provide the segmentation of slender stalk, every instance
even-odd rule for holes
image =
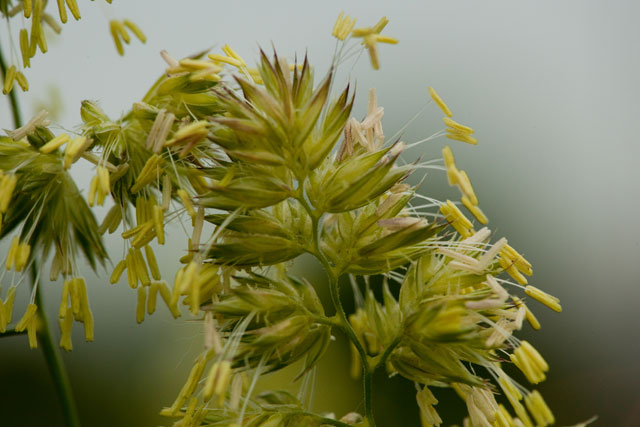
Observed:
[[[374,371],[383,366],[384,366],[388,358],[391,354],[394,349],[398,346],[401,340],[401,336],[397,336],[388,347],[387,347],[382,355],[373,368],[373,372]]]
[[[37,264],[34,260],[31,267],[32,286],[37,286],[35,298],[40,318],[40,326],[38,332],[38,338],[61,404],[66,425],[70,427],[80,427],[80,423],[78,414],[69,379],[62,359],[53,341],[48,321],[46,316],[44,303],[41,288],[37,283]]]
[[[340,273],[336,268],[332,266],[320,247],[319,243],[320,239],[320,214],[312,209],[302,195],[297,199],[303,206],[312,218],[313,242],[313,254],[321,263],[329,280],[329,287],[332,303],[336,312],[337,320],[333,325],[341,329],[356,348],[362,361],[365,415],[371,427],[375,427],[375,422],[372,405],[372,371],[369,365],[367,355],[354,330],[349,322],[341,302],[339,291],[338,281]]]
[[[14,125],[15,128],[19,128],[22,124],[21,116],[17,100],[16,93],[15,89],[8,94]],[[5,75],[6,77],[6,72],[7,68],[1,49],[0,50],[0,70],[4,79]]]

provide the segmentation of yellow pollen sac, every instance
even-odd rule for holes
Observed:
[[[535,316],[524,303],[522,300],[517,297],[513,296],[512,297],[512,298],[515,304],[518,308],[522,306],[526,309],[525,310],[527,320],[530,324],[535,330],[540,330],[541,326],[539,322]]]
[[[488,219],[486,216],[478,206],[472,204],[472,203],[467,196],[462,196],[461,200],[463,204],[474,216],[481,224],[485,225],[488,223]]]
[[[147,161],[138,175],[134,184],[131,188],[131,193],[136,193],[142,189],[143,187],[157,179],[160,175],[159,166],[162,160],[162,158],[157,154],[153,154]]]
[[[29,322],[34,316],[38,308],[36,304],[30,303],[27,308],[24,314],[18,323],[15,327],[15,332],[20,332],[24,331],[27,326]]]
[[[72,349],[71,335],[73,323],[73,316],[71,310],[67,310],[63,319],[60,319],[60,327],[61,333],[60,344],[59,342],[60,347],[67,351],[71,351]]]
[[[447,144],[442,150],[445,165],[447,168],[454,167],[455,167],[455,161],[453,153],[450,147]]]
[[[180,198],[183,203],[183,204],[189,215],[193,218],[197,216],[190,198],[187,192],[183,189],[178,189],[177,194]]]
[[[71,139],[68,134],[63,133],[59,135],[52,139],[43,146],[39,148],[39,151],[44,154],[48,154],[56,150],[66,143]]]
[[[125,260],[121,260],[115,267],[110,277],[110,283],[112,284],[116,284],[120,279],[120,278],[126,267],[126,263]]]
[[[93,207],[95,203],[96,197],[96,192],[98,185],[98,177],[94,176],[91,181],[90,184],[88,198],[88,206]]]
[[[543,370],[539,369],[538,365],[533,362],[525,352],[518,348],[515,352],[510,355],[510,359],[520,370],[525,376],[529,382],[533,384],[537,384],[545,380],[546,377]]]
[[[29,89],[29,85],[28,81],[24,75],[20,70],[16,74],[15,79],[18,84],[19,85],[23,92],[27,92]]]
[[[516,267],[513,261],[508,258],[503,258],[502,256],[497,258],[502,268],[515,280],[519,283],[523,285],[528,285],[528,280],[520,272]]]
[[[344,16],[344,11],[342,11],[337,18],[332,31],[332,36],[336,37],[339,40],[343,41],[346,39],[356,23],[356,19],[351,19],[348,15]]]
[[[441,205],[440,210],[441,212],[446,218],[454,228],[462,237],[467,238],[473,235],[474,231],[472,223],[468,220],[460,210],[448,199],[445,204]]]
[[[61,23],[66,23],[68,19],[67,16],[67,12],[65,4],[65,0],[57,0],[57,5]]]
[[[79,20],[81,17],[80,13],[76,0],[66,0],[66,3],[69,9],[74,17],[75,20]]]
[[[160,280],[161,278],[160,272],[155,255],[152,248],[148,245],[145,245],[145,253],[149,269],[154,280]]]
[[[17,183],[17,176],[14,174],[7,174],[3,176],[0,174],[0,213],[3,213],[7,211],[10,202]]]
[[[558,298],[554,297],[539,289],[533,286],[529,285],[525,287],[525,293],[540,302],[544,304],[548,307],[557,312],[561,312],[562,310],[560,303]]]
[[[156,304],[158,291],[158,282],[155,281],[150,284],[147,297],[147,314],[151,315],[155,312],[156,308]]]
[[[125,259],[129,286],[133,289],[137,288],[138,284],[138,279],[136,271],[135,258],[134,254],[133,249],[129,249],[129,251]]]
[[[158,244],[164,245],[165,241],[164,226],[164,212],[161,206],[157,205],[153,205],[153,214],[154,228],[157,239]]]
[[[4,76],[3,94],[8,94],[13,88],[15,78],[17,71],[16,67],[12,65],[6,70],[6,74]]]
[[[555,423],[555,418],[552,412],[538,391],[534,390],[524,398],[525,404],[530,413],[531,413],[536,421],[537,426],[544,427]]]
[[[446,135],[445,136],[449,139],[455,140],[467,143],[473,145],[477,145],[478,142],[477,139],[471,136],[447,131]]]
[[[25,0],[23,1],[24,17],[27,18],[27,19],[31,17],[33,6],[32,0]]]
[[[448,117],[452,117],[452,112],[433,87],[429,86],[428,90],[431,97],[433,101],[437,104],[444,114]]]
[[[26,267],[30,254],[31,248],[29,244],[23,241],[18,247],[15,254],[14,265],[16,271],[21,272]]]
[[[84,315],[83,324],[84,324],[85,336],[85,340],[86,342],[90,342],[94,341],[94,322],[92,312],[88,309]]]
[[[142,43],[146,43],[146,36],[136,24],[129,20],[125,19],[123,22],[124,25],[131,30],[131,31]]]
[[[137,288],[137,294],[136,317],[137,323],[143,323],[145,315],[146,297],[146,287],[142,286]]]
[[[442,121],[446,124],[445,125],[455,130],[461,132],[459,133],[470,135],[474,133],[473,129],[467,126],[461,124],[453,120],[448,117],[444,117]]]
[[[30,54],[29,39],[29,35],[27,29],[21,29],[19,34],[20,42],[20,46],[21,54],[23,62],[23,68],[30,68],[30,60],[31,56]]]
[[[160,281],[162,282],[158,282],[158,290],[163,300],[169,309],[173,317],[177,318],[181,316],[181,314],[178,308],[177,303],[172,303],[172,295],[171,291],[165,281]]]
[[[37,348],[37,332],[38,320],[37,316],[33,316],[30,320],[27,325],[28,340],[30,349],[34,349]]]
[[[501,251],[500,255],[513,261],[519,271],[529,276],[533,275],[532,274],[532,265],[519,253],[515,249],[509,245],[506,245],[504,249]]]
[[[537,350],[528,342],[523,340],[521,343],[520,347],[535,364],[537,365],[539,369],[545,372],[549,370],[549,367],[547,363]]]

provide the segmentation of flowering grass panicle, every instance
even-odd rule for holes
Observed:
[[[535,330],[541,327],[526,303],[528,297],[561,312],[559,300],[527,282],[533,266],[502,237],[492,232],[467,173],[457,167],[451,147],[444,146],[442,159],[405,162],[407,148],[440,137],[476,145],[473,128],[454,120],[452,110],[431,86],[427,92],[443,118],[444,128],[425,140],[410,144],[385,136],[382,125],[384,113],[372,88],[365,118],[351,117],[355,96],[350,84],[334,93],[338,66],[366,48],[374,69],[379,67],[378,43],[397,43],[396,39],[380,34],[389,21],[385,17],[371,27],[353,29],[356,21],[340,13],[332,32],[339,44],[331,67],[318,82],[308,57],[291,63],[274,51],[272,56],[261,50],[255,69],[227,44],[220,53],[203,53],[177,60],[164,50],[161,54],[168,66],[144,97],[119,118],[110,118],[92,100],[81,103],[82,125],[77,135],[52,134],[43,114],[0,140],[0,191],[1,237],[12,235],[13,242],[5,261],[6,269],[21,273],[36,256],[44,261],[52,253],[50,279],[64,278],[59,314],[62,347],[71,350],[70,332],[74,320],[84,323],[87,340],[93,340],[93,322],[85,280],[78,276],[77,252],[82,252],[93,268],[107,260],[100,235],[119,232],[124,244],[123,256],[112,268],[109,283],[127,282],[137,300],[135,318],[138,323],[156,311],[158,295],[175,318],[187,311],[204,325],[204,345],[175,401],[160,412],[182,426],[315,426],[376,425],[372,403],[372,375],[378,368],[414,383],[423,426],[444,424],[437,410],[437,388],[453,388],[467,406],[466,426],[552,425],[556,419],[538,391],[527,389],[502,369],[509,362],[521,372],[518,377],[535,385],[545,380],[550,366],[531,344],[514,336],[528,321]],[[351,343],[351,376],[363,382],[364,414],[350,413],[340,417],[312,412],[313,373],[336,333],[343,333]],[[450,184],[460,190],[460,202],[434,200],[409,183],[408,176],[433,167],[445,170]],[[254,392],[262,375],[297,363],[301,390],[297,396],[282,391]],[[184,249],[172,281],[161,276],[153,247],[169,240]],[[305,253],[315,257],[325,270],[327,283],[314,283],[291,274],[292,261]],[[96,167],[85,201],[67,172],[82,158]],[[130,38],[128,31],[145,40],[133,23],[113,21],[111,27],[119,51]],[[17,279],[0,305],[0,332],[10,324]],[[15,329],[36,333],[39,324],[32,301]],[[347,314],[341,303],[342,278],[351,282],[357,309]],[[186,222],[182,242],[164,232],[169,222]],[[318,297],[316,287],[328,286],[333,307],[327,311]],[[99,226],[90,206],[112,205]]]

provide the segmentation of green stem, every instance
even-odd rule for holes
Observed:
[[[397,336],[387,348],[386,348],[384,352],[373,368],[373,372],[382,366],[384,366],[388,358],[391,354],[394,349],[398,346],[401,340],[401,336]]]
[[[15,89],[8,93],[8,95],[14,124],[14,128],[18,128],[22,126],[22,122],[19,107],[17,102],[17,98],[15,93]],[[0,51],[0,70],[4,79],[6,75],[6,71],[7,67],[1,50]]]
[[[297,198],[312,218],[313,242],[313,255],[320,261],[324,268],[329,280],[329,287],[332,303],[336,312],[337,320],[333,324],[341,330],[342,330],[358,351],[362,363],[365,415],[371,427],[375,427],[375,422],[372,405],[372,373],[365,350],[357,336],[347,317],[341,302],[339,291],[338,280],[340,273],[335,267],[332,267],[326,256],[320,247],[320,219],[321,215],[310,206],[303,195]]]
[[[32,286],[37,286],[36,290],[35,301],[38,308],[40,319],[40,324],[38,332],[38,338],[61,404],[66,425],[70,427],[80,427],[80,423],[78,414],[69,379],[62,359],[53,341],[48,321],[46,316],[44,303],[41,288],[37,282],[37,264],[34,259],[31,268]]]

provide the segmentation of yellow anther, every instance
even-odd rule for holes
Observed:
[[[146,287],[142,286],[137,288],[137,294],[136,317],[137,323],[141,323],[144,321],[146,301]]]
[[[363,43],[368,49],[372,66],[375,70],[379,69],[379,64],[377,48],[377,43],[397,44],[398,40],[392,37],[382,36],[379,34],[389,21],[385,16],[376,24],[372,27],[354,29],[352,32],[353,37],[363,37]]]
[[[147,297],[147,313],[150,315],[154,313],[156,308],[156,304],[158,291],[158,282],[155,282],[155,281],[150,284]]]
[[[344,15],[344,11],[342,11],[337,18],[332,31],[332,35],[338,39],[342,41],[346,39],[353,28],[355,24],[356,20]]]
[[[142,253],[139,248],[134,248],[134,260],[136,271],[136,275],[138,279],[142,284],[143,286],[147,286],[150,284],[150,280],[146,264],[142,255]]]
[[[57,0],[57,5],[61,22],[66,23],[68,18],[67,17],[67,12],[65,4],[65,0]]]
[[[136,266],[135,257],[133,249],[129,249],[128,253],[125,259],[128,279],[129,286],[134,289],[138,287],[138,279],[136,271]]]
[[[509,258],[505,258],[501,256],[498,260],[502,268],[515,280],[519,283],[523,285],[528,285],[528,280],[520,272],[516,267],[513,261]]]
[[[19,249],[19,240],[18,236],[14,236],[10,247],[7,256],[6,264],[6,268],[7,270],[11,270],[15,262],[16,256]]]
[[[75,20],[79,20],[81,17],[80,13],[76,0],[66,0],[66,3],[69,9],[74,17]]]
[[[218,54],[208,54],[208,57],[212,60],[216,62],[220,62],[229,64],[238,68],[242,67],[243,63],[242,62],[230,57]]]
[[[28,325],[29,321],[33,318],[38,308],[36,304],[30,303],[27,308],[24,314],[18,323],[15,327],[16,332],[21,332],[25,330]]]
[[[512,297],[512,298],[515,304],[518,308],[522,306],[523,307],[525,308],[526,316],[527,320],[530,324],[535,330],[539,330],[541,327],[540,323],[534,315],[524,303],[522,300],[517,297],[513,296]]]
[[[24,17],[27,18],[27,19],[31,17],[32,10],[33,8],[32,0],[24,0],[23,3],[23,5]]]
[[[522,351],[518,348],[515,352],[510,355],[510,359],[520,370],[525,376],[529,382],[533,384],[537,384],[545,380],[546,377],[543,371],[529,358],[527,354]]]
[[[172,303],[172,295],[171,291],[165,281],[161,281],[163,282],[158,282],[158,290],[163,300],[169,309],[174,318],[178,318],[181,315],[176,303]]]
[[[73,323],[73,315],[71,311],[67,309],[64,318],[59,321],[61,333],[60,344],[59,342],[60,347],[67,351],[71,351],[72,349],[71,335]]]
[[[3,94],[8,94],[12,89],[14,84],[15,78],[17,71],[16,67],[12,65],[7,69],[5,74],[4,76]]]
[[[125,26],[130,29],[133,34],[143,43],[147,42],[146,41],[146,36],[136,24],[129,20],[125,19],[123,22],[124,26]]]
[[[110,277],[110,283],[113,284],[117,283],[120,279],[120,278],[126,267],[126,262],[125,260],[121,260],[115,267]]]
[[[68,134],[64,133],[57,136],[39,148],[39,151],[44,154],[48,154],[56,150],[66,143],[71,139]]]
[[[102,166],[98,166],[97,170],[97,174],[99,181],[99,187],[104,194],[109,194],[111,190],[110,177],[109,173],[106,167]]]
[[[457,183],[460,190],[469,200],[474,206],[478,206],[478,200],[476,196],[472,186],[469,178],[465,171],[461,170],[458,172]]]
[[[145,245],[145,253],[149,269],[154,280],[160,280],[161,278],[160,272],[155,255],[152,248],[148,245]]]
[[[474,216],[479,222],[483,224],[487,224],[488,223],[488,219],[486,216],[479,207],[472,204],[468,197],[464,196],[462,196],[461,200],[463,204]]]
[[[164,245],[165,241],[164,228],[164,212],[161,206],[157,205],[153,205],[153,216],[154,228],[157,239],[158,244]]]
[[[74,162],[78,159],[91,144],[92,140],[84,136],[80,136],[72,139],[68,142],[65,149],[64,162],[64,168],[69,169]]]
[[[448,106],[447,105],[438,94],[433,87],[429,86],[428,90],[429,90],[430,95],[433,100],[447,117],[452,117],[452,113]]]
[[[531,344],[524,340],[520,344],[520,348],[522,352],[526,353],[526,354],[536,365],[539,369],[545,372],[549,370],[549,366],[542,356],[540,354]]]
[[[448,130],[445,136],[449,139],[455,140],[467,143],[473,145],[477,145],[478,142],[477,139],[469,135],[461,134],[453,132],[452,132]]]
[[[455,161],[453,153],[450,147],[449,146],[445,146],[442,150],[443,157],[446,168],[455,167]]]
[[[193,59],[190,58],[180,59],[179,63],[181,67],[194,71],[205,70],[216,70],[213,72],[218,72],[222,71],[222,67],[218,65],[212,61]]]
[[[136,193],[142,189],[143,187],[152,182],[158,178],[160,174],[159,166],[162,162],[162,158],[157,154],[151,155],[138,175],[134,184],[131,188],[131,193]]]
[[[187,192],[183,189],[178,189],[177,193],[189,215],[193,218],[197,216],[190,198]]]
[[[96,196],[96,192],[98,184],[98,177],[94,176],[90,182],[88,197],[88,206],[93,207],[95,202]]]
[[[529,411],[533,416],[538,426],[545,427],[555,423],[555,418],[552,412],[538,391],[534,390],[523,399]]]
[[[507,258],[511,259],[515,264],[518,269],[525,274],[532,275],[532,265],[519,253],[515,249],[508,244],[503,250],[500,255]]]
[[[29,35],[27,29],[21,29],[19,34],[21,55],[23,62],[23,68],[30,68],[30,62],[31,54],[29,44]]]
[[[37,348],[37,329],[39,320],[37,316],[33,316],[28,322],[27,325],[28,341],[30,349],[34,349]]]
[[[548,307],[557,312],[561,312],[562,310],[559,299],[533,286],[529,285],[525,287],[525,293],[540,302],[544,304]]]
[[[6,212],[10,203],[14,191],[17,184],[17,175],[13,174],[6,174],[1,176],[0,183],[0,213]]]
[[[441,212],[459,234],[465,238],[470,237],[474,232],[473,225],[455,205],[448,199],[445,204],[441,205],[440,210]]]
[[[29,86],[28,81],[24,75],[21,71],[17,71],[15,78],[16,81],[22,90],[24,92],[25,92],[29,90]]]
[[[129,43],[130,39],[128,34],[122,23],[116,20],[111,20],[109,23],[110,28],[110,32],[112,36],[115,46],[119,55],[122,56],[124,55],[124,48],[122,42],[123,39],[127,43]]]
[[[461,124],[453,120],[448,117],[444,117],[442,121],[446,124],[445,125],[460,133],[470,135],[474,133],[473,129],[467,126]]]
[[[90,342],[94,341],[94,321],[92,313],[90,310],[87,310],[84,315],[83,321],[85,333],[85,341]]]

